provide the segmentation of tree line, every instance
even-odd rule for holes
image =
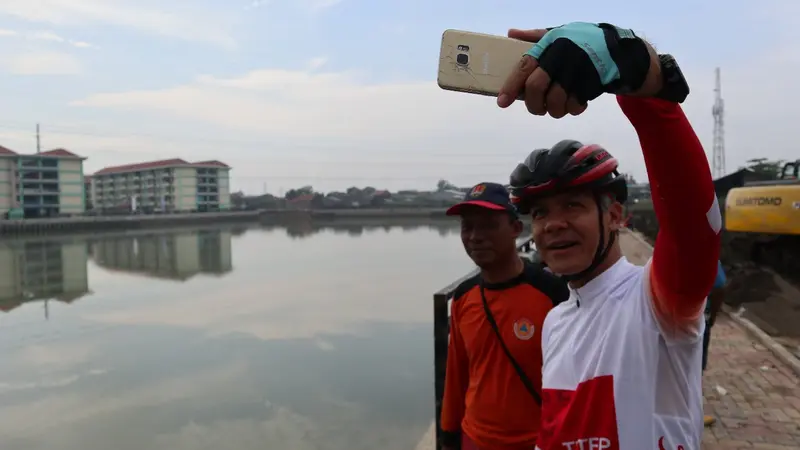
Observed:
[[[402,190],[391,192],[371,186],[362,187],[352,186],[343,191],[319,192],[311,185],[290,189],[280,197],[269,194],[249,196],[240,191],[231,194],[231,202],[235,207],[256,209],[261,208],[286,208],[296,203],[309,208],[366,207],[378,208],[387,206],[430,207],[446,206],[458,202],[460,194],[465,194],[471,187],[460,187],[445,179],[440,179],[432,190]],[[739,169],[747,169],[763,179],[779,179],[786,163],[782,160],[774,160],[766,158],[751,158]],[[631,173],[622,174],[629,186],[644,186],[646,195],[650,193],[646,185],[640,185]]]

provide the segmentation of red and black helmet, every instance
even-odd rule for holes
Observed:
[[[596,144],[586,145],[574,140],[563,140],[549,149],[538,149],[531,152],[524,162],[518,165],[511,175],[509,188],[512,202],[521,214],[529,214],[531,199],[575,188],[587,188],[598,192],[612,194],[617,201],[624,203],[627,199],[627,183],[618,171],[618,162],[608,151]]]

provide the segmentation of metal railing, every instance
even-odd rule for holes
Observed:
[[[435,411],[436,433],[436,449],[440,450],[441,416],[442,401],[444,393],[444,385],[449,336],[449,302],[453,297],[456,288],[463,282],[477,274],[478,268],[433,294],[434,330],[434,365],[435,387]],[[530,236],[518,241],[517,250],[523,255],[531,255],[536,251]]]

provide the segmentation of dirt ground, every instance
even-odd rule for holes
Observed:
[[[741,262],[727,267],[728,288],[726,295],[726,304],[735,309],[744,308],[744,316],[800,357],[800,284],[789,281],[768,268],[749,262]],[[640,247],[636,239],[621,239],[624,254],[628,255],[628,259],[637,264],[642,264],[650,257],[649,249]],[[635,232],[631,233],[643,239],[642,235]]]

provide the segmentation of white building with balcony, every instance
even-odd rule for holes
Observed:
[[[56,149],[33,154],[20,154],[0,145],[0,216],[22,217],[29,218],[82,214],[85,210],[83,164],[84,158],[64,149]]]
[[[95,173],[91,177],[89,197],[94,210],[134,210],[146,213],[175,211],[216,211],[230,209],[230,194],[229,173],[231,167],[219,161],[190,162],[177,158],[173,159],[131,164],[105,168]]]

